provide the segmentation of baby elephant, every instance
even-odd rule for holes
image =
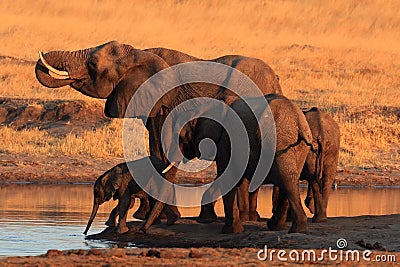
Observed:
[[[133,178],[128,168],[128,164],[134,175],[137,174],[141,175],[141,179],[145,179],[147,181],[151,181],[152,179],[150,168],[154,167],[159,174],[165,169],[166,165],[158,158],[151,156],[127,163],[120,163],[104,173],[97,179],[94,185],[94,197],[93,210],[84,233],[86,235],[97,213],[99,206],[113,197],[114,201],[118,199],[118,204],[111,213],[106,225],[115,226],[117,215],[118,217],[118,222],[116,232],[121,234],[126,232],[129,230],[126,224],[126,219],[128,210],[133,207],[135,197],[142,199],[146,199],[146,194]],[[163,209],[167,217],[167,223],[172,224],[180,217],[176,207],[167,206]],[[151,161],[153,166],[149,165]]]

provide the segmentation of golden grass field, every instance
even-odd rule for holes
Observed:
[[[96,0],[86,1],[44,1],[1,0],[0,5],[0,97],[35,99],[83,99],[89,101],[101,101],[86,97],[69,88],[55,90],[45,88],[38,83],[34,75],[34,62],[38,59],[37,50],[75,50],[94,46],[113,40],[130,44],[138,48],[161,47],[173,48],[201,58],[212,58],[227,54],[238,54],[260,58],[267,62],[279,76],[284,93],[303,107],[318,106],[332,114],[339,123],[342,133],[340,163],[341,168],[358,167],[398,168],[400,157],[400,46],[400,1],[381,0],[371,1],[342,0],[330,1],[319,0],[231,1],[191,0],[137,1]],[[17,131],[4,126],[0,128],[0,150],[4,153],[61,153],[69,155],[81,154],[96,157],[121,157],[123,153],[121,145],[121,120],[116,120],[97,132],[89,131],[79,136],[54,137],[44,131],[32,130]]]

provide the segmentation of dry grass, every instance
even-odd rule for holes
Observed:
[[[80,134],[69,133],[65,136],[57,136],[49,134],[47,131],[43,131],[36,128],[32,129],[26,129],[18,131],[6,126],[0,127],[0,139],[5,143],[0,148],[2,153],[10,153],[14,154],[19,153],[30,154],[34,153],[47,154],[80,155],[100,158],[115,157],[123,158],[124,155],[122,145],[122,120],[113,120],[110,124],[96,130],[91,130],[85,131]],[[129,141],[135,149],[132,153],[139,156],[145,155],[146,151],[138,144],[142,140],[144,136],[140,134],[142,126],[138,120],[134,125],[132,137]]]
[[[48,99],[81,99],[96,101],[67,88],[54,90],[41,87],[34,77],[33,66],[38,50],[74,50],[93,46],[112,40],[128,43],[138,48],[155,47],[159,46],[173,48],[203,58],[211,58],[226,54],[240,54],[262,58],[280,75],[282,86],[286,95],[304,106],[319,106],[333,115],[339,123],[342,131],[342,150],[340,162],[343,167],[356,166],[386,166],[397,167],[400,154],[399,112],[400,106],[400,34],[400,17],[398,13],[400,2],[379,0],[375,1],[338,0],[334,1],[313,0],[309,1],[294,0],[280,1],[213,1],[209,0],[191,1],[178,0],[156,1],[118,1],[114,0],[90,1],[79,1],[75,0],[50,2],[42,0],[30,2],[18,0],[2,0],[0,7],[0,19],[1,56],[15,57],[24,61],[0,59],[0,96]],[[37,130],[14,132],[7,128],[1,129],[1,134],[7,136],[0,149],[12,153],[27,152],[44,153],[48,152],[97,156],[121,156],[119,131],[107,127],[95,133],[90,132],[81,136],[69,136],[64,139],[57,139]]]

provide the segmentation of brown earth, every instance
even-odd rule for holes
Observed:
[[[96,102],[87,102],[80,100],[68,101],[64,100],[50,101],[46,101],[35,99],[20,99],[0,98],[0,125],[5,125],[18,130],[33,128],[37,128],[40,130],[45,130],[54,135],[64,135],[71,132],[78,133],[83,130],[94,129],[102,126],[112,120],[104,116],[103,104]]]
[[[93,249],[88,251],[80,250],[61,251],[57,250],[49,250],[45,255],[34,257],[13,257],[0,259],[0,266],[60,266],[64,267],[75,266],[389,266],[398,266],[398,262],[378,262],[374,260],[368,261],[360,260],[360,262],[354,261],[339,261],[339,254],[336,260],[329,260],[327,255],[323,260],[317,262],[308,260],[304,261],[289,260],[285,262],[277,260],[276,252],[272,261],[269,260],[263,261],[258,260],[257,255],[260,249],[252,248],[233,249],[221,248],[205,248],[174,248],[150,249],[146,248],[130,249],[117,248],[109,249]],[[374,259],[374,255],[399,258],[400,253],[376,252],[372,253],[370,259]],[[288,256],[291,251],[285,248],[285,257],[289,259]],[[315,250],[316,255],[322,255],[322,250]],[[298,250],[301,256],[304,250]]]

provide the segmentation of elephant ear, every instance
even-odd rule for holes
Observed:
[[[169,65],[160,57],[155,54],[132,48],[128,55],[121,62],[126,70],[122,77],[118,82],[113,91],[107,99],[105,109],[106,116],[115,118],[130,117],[153,117],[165,114],[174,108],[182,97],[180,96],[182,93],[181,87],[177,87],[172,85],[179,84],[179,77],[173,70],[169,69]],[[170,91],[172,88],[176,88]]]
[[[183,158],[179,145],[179,136],[181,130],[187,122],[193,119],[203,117],[208,118],[212,118],[216,121],[223,123],[228,116],[228,109],[230,108],[221,101],[213,99],[207,99],[203,98],[197,100],[195,105],[189,102],[185,102],[176,110],[171,114],[171,118],[166,120],[164,124],[165,131],[162,137],[162,142],[165,146],[166,150],[166,154],[170,162],[180,162]],[[210,123],[206,126],[213,125],[212,129],[200,129],[196,126],[192,128],[195,132],[191,133],[196,139],[201,130],[208,133],[207,134],[213,133],[215,135],[220,135],[222,128],[219,123]]]
[[[120,167],[118,165],[116,168],[115,166],[111,173],[104,177],[102,181],[102,184],[106,195],[108,195],[110,194],[114,196],[114,200],[116,198],[115,193],[120,187],[122,183],[122,172]]]

